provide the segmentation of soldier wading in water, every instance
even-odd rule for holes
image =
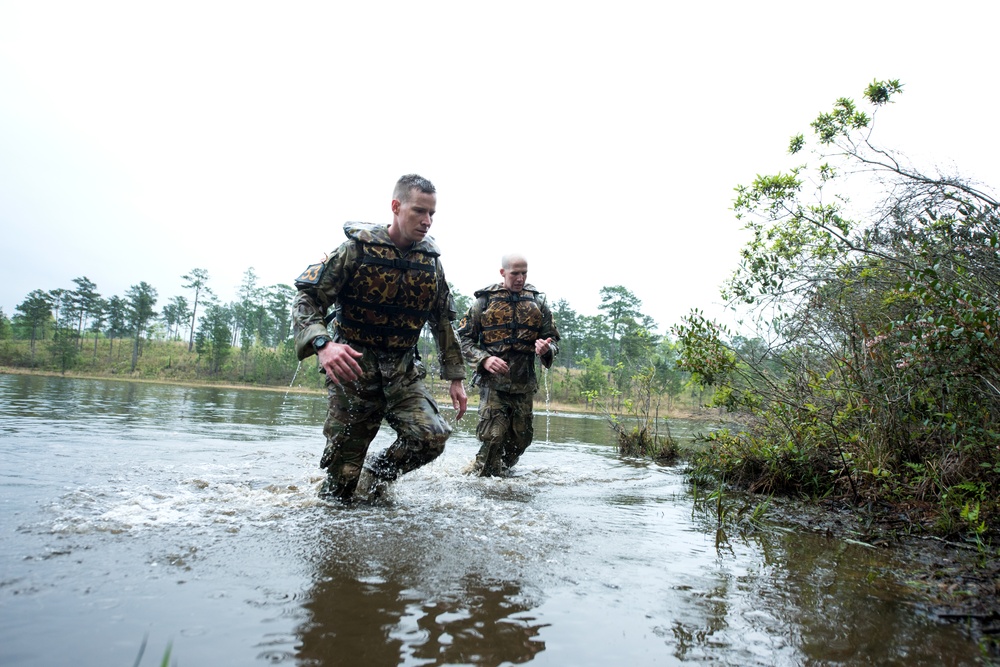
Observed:
[[[435,242],[428,235],[436,208],[436,191],[431,182],[417,175],[405,175],[396,183],[391,204],[393,219],[389,226],[349,222],[343,226],[348,239],[322,262],[308,267],[294,282],[298,291],[292,310],[296,351],[299,361],[315,353],[326,378],[330,406],[324,428],[327,443],[319,465],[328,473],[319,495],[348,503],[355,494],[364,467],[367,475],[362,487],[370,487],[372,498],[377,497],[390,481],[439,457],[452,431],[423,382],[426,372],[415,350],[423,324],[429,323],[438,347],[442,378],[451,381],[450,395],[459,420],[466,413],[467,399],[463,383],[465,372],[460,347],[450,322],[457,317]],[[398,435],[390,446],[365,464],[368,448],[385,418]],[[332,320],[334,325],[332,338],[326,325]]]
[[[462,321],[458,332],[464,357],[476,369],[472,384],[480,384],[480,400],[477,436],[482,444],[470,471],[483,476],[504,475],[513,467],[530,444],[533,436],[533,397],[538,385],[535,370],[535,356],[549,369],[558,350],[555,343],[560,339],[544,295],[526,281],[528,263],[523,256],[512,254],[502,257],[500,273],[504,281],[475,292],[475,300]]]

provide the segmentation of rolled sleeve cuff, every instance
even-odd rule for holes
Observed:
[[[303,360],[315,354],[315,350],[312,345],[312,340],[316,337],[321,335],[328,336],[330,335],[326,327],[321,324],[311,324],[296,336],[296,354],[299,361]]]
[[[464,364],[442,364],[441,378],[445,380],[464,380],[466,376]]]

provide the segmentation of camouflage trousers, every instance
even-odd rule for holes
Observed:
[[[529,393],[511,393],[499,391],[488,387],[482,387],[480,391],[479,421],[477,427],[477,437],[482,444],[477,454],[473,470],[480,476],[495,476],[503,474],[516,464],[533,439],[533,395]]]
[[[441,454],[452,429],[440,413],[436,403],[422,381],[427,372],[412,352],[390,353],[364,349],[364,356],[358,361],[364,373],[357,381],[338,385],[328,379],[326,383],[329,399],[329,407],[324,429],[326,445],[320,464],[328,473],[320,495],[348,501],[355,491],[369,446],[385,419],[398,436],[394,442],[370,461],[366,466],[377,480],[389,481],[428,463]]]

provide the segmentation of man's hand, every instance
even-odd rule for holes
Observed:
[[[536,339],[535,344],[536,355],[543,356],[549,352],[551,348],[552,338],[545,339]]]
[[[508,372],[509,368],[508,364],[501,358],[496,356],[489,356],[481,364],[483,369],[492,374],[504,374]]]
[[[464,381],[460,380],[452,380],[449,392],[453,402],[453,406],[457,411],[456,420],[460,420],[467,410],[467,398],[463,382]]]
[[[337,384],[356,380],[364,373],[356,360],[362,357],[363,353],[355,350],[346,344],[330,342],[317,351],[319,362],[327,377]]]

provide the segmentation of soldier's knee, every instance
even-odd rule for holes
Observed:
[[[406,442],[405,447],[409,454],[407,457],[412,463],[418,465],[423,465],[432,461],[439,457],[444,451],[446,442],[448,438],[448,434],[435,434],[426,436],[418,440]]]
[[[426,441],[424,450],[429,458],[428,460],[432,460],[441,455],[444,451],[446,442],[450,434],[442,434]]]
[[[480,441],[484,443],[497,444],[503,441],[507,434],[507,429],[508,423],[504,420],[493,415],[489,416],[481,417],[479,424],[477,426],[477,436]]]

